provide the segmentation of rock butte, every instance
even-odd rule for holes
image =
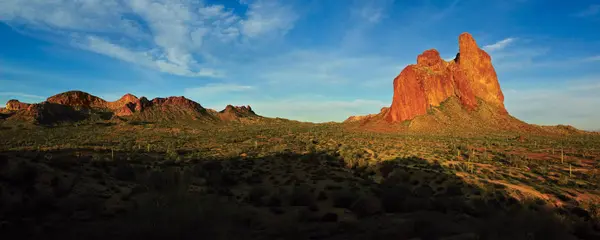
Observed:
[[[6,104],[6,110],[11,111],[16,111],[25,109],[29,108],[30,104],[19,102],[21,101],[15,100],[9,100]]]
[[[235,120],[240,118],[249,117],[253,117],[258,116],[252,109],[250,106],[239,106],[227,105],[225,109],[217,113],[219,118],[222,120],[228,121]]]
[[[465,109],[470,110],[476,109],[478,105],[478,98],[498,108],[501,113],[507,114],[504,105],[504,97],[499,85],[496,73],[492,65],[490,56],[486,52],[479,48],[473,37],[468,33],[464,33],[459,36],[459,52],[454,60],[447,62],[442,59],[438,51],[434,49],[426,50],[417,57],[417,64],[407,66],[394,80],[394,91],[392,103],[389,109],[383,109],[379,115],[389,122],[399,122],[412,119],[418,116],[427,114],[428,110],[433,107],[437,107],[450,97],[457,97]],[[366,117],[350,117],[347,121],[355,121],[364,119]]]

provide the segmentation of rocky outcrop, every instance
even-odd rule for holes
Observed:
[[[134,114],[136,105],[135,103],[128,103],[115,111],[114,114],[116,116],[121,117],[130,116]]]
[[[6,103],[6,107],[5,110],[10,111],[16,111],[26,109],[32,104],[23,103],[17,100],[12,99],[14,100],[10,100]]]
[[[217,113],[217,115],[221,120],[228,121],[234,121],[239,120],[243,118],[254,118],[259,117],[252,109],[250,106],[239,106],[227,105],[225,109]]]
[[[77,108],[108,108],[108,102],[96,96],[80,91],[69,91],[63,93],[52,96],[47,99],[47,102],[57,104],[69,106]]]
[[[252,110],[251,106],[239,106],[227,105],[225,109],[220,112],[221,113],[233,113],[243,115],[256,115],[254,111]]]
[[[378,117],[384,116],[389,110],[389,107],[383,107],[380,111],[380,113],[378,114],[372,114],[361,116],[351,116],[347,119],[344,122],[344,123],[361,122],[372,120]]]
[[[418,116],[425,115],[434,107],[439,107],[441,103],[452,97],[458,98],[463,108],[470,111],[475,110],[478,106],[478,98],[497,108],[500,113],[507,114],[504,105],[504,97],[500,88],[495,70],[492,65],[490,56],[484,51],[478,47],[476,42],[469,33],[464,33],[459,36],[459,52],[454,60],[447,62],[442,59],[438,51],[434,49],[426,50],[417,57],[417,64],[407,66],[394,80],[394,95],[389,111],[382,112],[377,115],[388,122],[400,122],[413,119]],[[349,121],[373,118],[374,116],[366,117],[351,117]]]
[[[488,103],[498,107],[502,112],[506,113],[504,106],[504,97],[500,88],[496,73],[492,65],[490,56],[486,52],[479,48],[473,37],[468,33],[464,33],[459,36],[459,52],[454,60],[449,62],[442,60],[438,51],[434,49],[428,50],[417,57],[417,64],[407,66],[394,81],[394,94],[390,111],[386,113],[385,119],[389,122],[398,122],[412,119],[417,116],[426,114],[429,109],[440,106],[441,103],[451,97],[458,97],[464,108],[471,110],[477,108],[477,97]]]
[[[113,102],[108,102],[106,103],[106,107],[110,109],[117,110],[122,109],[122,108],[132,104],[136,104],[139,100],[136,96],[133,95],[128,93],[129,94],[126,94],[118,100]]]
[[[173,106],[178,107],[184,109],[194,110],[197,111],[201,111],[205,110],[200,104],[196,102],[181,96],[177,97],[159,98],[154,99],[150,102],[150,106],[155,107],[160,107]]]
[[[479,48],[471,35],[463,32],[459,37],[459,52],[454,60],[449,62],[442,60],[438,51],[434,49],[428,50],[417,57],[417,64],[407,66],[394,81],[394,94],[390,111],[386,113],[385,120],[392,122],[398,122],[412,119],[417,116],[426,114],[430,108],[439,106],[442,102],[451,97],[458,97],[465,108],[471,111],[477,107],[477,97],[488,103],[496,106],[504,112],[504,98],[499,85],[496,73],[492,65],[490,56],[486,52]]]
[[[136,100],[135,105],[135,111],[138,112],[142,112],[142,111],[150,106],[151,106],[151,102],[145,97],[141,97],[140,99]]]
[[[78,121],[84,119],[86,115],[70,106],[53,103],[47,101],[42,103],[34,104],[30,104],[27,109],[22,109],[18,111],[11,117],[17,120],[37,123],[42,124],[50,124],[58,122],[67,121]]]

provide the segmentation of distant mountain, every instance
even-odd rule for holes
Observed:
[[[106,120],[168,121],[191,120],[198,120],[218,122],[223,121],[234,121],[257,120],[264,119],[253,111],[250,106],[236,107],[229,105],[220,112],[202,107],[199,103],[181,96],[177,97],[157,98],[149,100],[145,97],[139,98],[131,94],[126,94],[117,101],[111,102],[82,91],[69,91],[49,97],[45,102],[35,104],[23,103],[15,99],[7,101],[6,108],[0,109],[0,119],[34,122],[40,124],[50,124],[58,122],[82,120],[96,116]]]

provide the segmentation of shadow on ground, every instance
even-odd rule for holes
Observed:
[[[415,157],[398,159],[360,168],[347,168],[345,162],[335,153],[321,152],[302,154],[285,153],[259,157],[239,157],[227,159],[155,160],[160,153],[100,153],[85,149],[59,152],[0,152],[0,230],[8,239],[145,239],[433,239],[590,239],[599,237],[590,220],[566,210],[548,208],[543,201],[521,202],[511,197],[500,187],[471,185],[440,165]]]

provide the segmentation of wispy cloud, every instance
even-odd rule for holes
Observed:
[[[520,47],[506,51],[500,51],[492,54],[492,59],[497,70],[507,72],[517,70],[530,70],[536,68],[556,69],[561,68],[563,69],[577,67],[585,65],[590,65],[600,61],[600,56],[581,57],[581,56],[565,58],[552,58],[550,48],[526,48]]]
[[[510,37],[499,41],[493,44],[483,46],[483,49],[491,52],[501,50],[505,48],[516,41],[518,39]]]
[[[598,56],[594,56],[588,57],[583,59],[584,62],[593,62],[600,61],[600,55],[596,55]]]
[[[29,99],[39,99],[37,100],[45,99],[44,97],[36,95],[24,93],[16,92],[0,92],[0,96],[11,97],[21,97]]]
[[[589,5],[586,9],[582,10],[581,11],[574,14],[574,16],[579,17],[588,17],[595,16],[599,14],[600,14],[600,4],[591,4],[593,5]]]
[[[279,33],[284,34],[294,26],[294,23],[298,18],[297,14],[293,11],[290,6],[283,5],[282,3],[276,1],[258,0],[248,5],[247,19],[240,21],[242,33],[249,37],[256,37],[276,31]]]
[[[565,124],[569,124],[582,129],[598,129],[600,120],[600,112],[597,111],[597,103],[600,102],[600,95],[596,94],[600,86],[598,83],[600,80],[600,76],[591,76],[581,80],[562,80],[566,84],[550,88],[551,87],[531,89],[514,89],[504,91],[505,97],[505,103],[509,112],[515,116],[527,122],[548,125]]]
[[[200,98],[204,98],[212,96],[217,96],[221,94],[228,93],[235,93],[246,92],[250,91],[255,90],[255,87],[247,85],[242,85],[230,83],[220,83],[216,84],[208,84],[204,86],[191,88],[186,88],[184,91],[184,95],[189,97]]]
[[[387,82],[391,82],[394,76],[396,76],[404,66],[391,58],[379,56],[353,56],[335,52],[324,52],[305,50],[297,50],[273,58],[255,62],[249,69],[257,78],[268,84],[292,87],[301,85],[313,89],[318,86],[339,86],[354,82],[361,86],[365,83],[376,81],[383,79]]]
[[[218,77],[223,75],[211,65],[213,46],[223,44],[232,46],[246,38],[256,38],[275,33],[284,33],[292,29],[297,18],[291,7],[278,0],[258,0],[248,4],[248,12],[239,15],[219,4],[206,4],[201,1],[179,0],[163,0],[159,1],[139,0],[124,1],[112,0],[99,1],[41,0],[31,0],[24,4],[19,0],[7,0],[0,2],[0,21],[32,31],[55,35],[63,42],[70,42],[77,47],[169,74],[190,77]]]
[[[446,17],[454,11],[456,7],[461,1],[462,0],[455,0],[441,10],[431,16],[431,21],[437,21],[442,19]]]
[[[353,14],[357,16],[361,19],[369,23],[378,23],[387,16],[386,10],[393,4],[395,0],[382,0],[380,1],[356,1],[354,6],[352,10]]]

